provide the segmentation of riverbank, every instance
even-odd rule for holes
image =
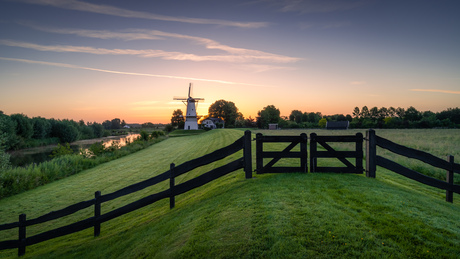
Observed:
[[[51,145],[29,148],[18,150],[10,151],[6,152],[10,155],[10,162],[12,166],[17,167],[22,166],[22,167],[26,166],[30,164],[39,164],[46,161],[50,161],[52,159],[50,156],[53,150],[58,144],[57,143]],[[124,146],[128,143],[132,143],[141,135],[136,133],[134,134],[130,133],[126,135],[111,136],[99,138],[88,139],[80,140],[70,143],[72,150],[76,153],[78,153],[80,149],[84,150],[90,147],[93,143],[103,142],[104,146],[108,147],[112,145],[115,141],[119,147]]]
[[[147,140],[136,140],[121,147],[112,145],[105,148],[101,154],[89,156],[77,154],[67,155],[57,157],[39,164],[32,163],[23,167],[11,167],[8,169],[0,172],[2,181],[0,183],[0,198],[11,196],[37,187],[78,173],[84,170],[92,168],[100,164],[120,158],[146,148],[154,144],[165,140],[168,136],[161,136]]]

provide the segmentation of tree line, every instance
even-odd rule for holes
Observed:
[[[323,115],[319,112],[302,112],[298,110],[293,110],[288,117],[284,116],[279,116],[279,111],[274,105],[269,105],[258,112],[257,122],[258,128],[267,128],[269,123],[278,123],[280,128],[325,128],[327,121],[349,121],[350,128],[453,128],[460,127],[460,108],[449,108],[443,111],[435,113],[430,111],[420,111],[412,106],[406,109],[400,107],[396,108],[392,107],[387,108],[383,107],[379,108],[375,107],[369,109],[366,105],[361,108],[355,107],[352,112],[352,115],[348,114]]]
[[[458,107],[454,108],[449,108],[440,112],[420,111],[411,105],[409,108],[393,107],[373,107],[369,109],[367,106],[360,107],[355,107],[351,114],[346,114],[322,115],[321,112],[303,112],[299,110],[292,110],[289,116],[281,116],[280,110],[273,105],[268,105],[261,110],[259,110],[255,119],[250,117],[245,118],[233,102],[224,100],[218,100],[209,106],[208,113],[202,119],[210,117],[214,117],[222,119],[225,123],[226,128],[235,128],[249,127],[268,128],[269,124],[277,124],[281,128],[324,128],[328,121],[349,121],[350,128],[455,128],[460,127],[460,110]],[[182,128],[184,124],[185,118],[181,109],[174,111],[171,120],[171,125],[174,127]]]
[[[83,120],[77,121],[67,119],[57,120],[53,118],[49,119],[38,117],[30,118],[23,114],[17,114],[7,115],[0,111],[0,134],[3,140],[2,148],[8,150],[14,150],[31,147],[40,146],[48,144],[65,143],[73,142],[82,139],[88,139],[104,137],[112,134],[111,130],[115,130],[122,129],[126,123],[122,120],[116,118],[112,120],[107,120],[102,123],[92,122],[85,123]]]

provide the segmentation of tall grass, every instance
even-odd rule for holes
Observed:
[[[65,155],[56,157],[49,161],[38,164],[33,164],[23,167],[10,168],[0,172],[0,198],[8,197],[49,183],[78,173],[84,170],[94,167],[98,165],[127,155],[138,151],[165,139],[164,135],[147,141],[135,141],[127,145],[120,148],[116,147],[108,147],[106,152],[101,153],[96,156],[90,156],[75,154]]]

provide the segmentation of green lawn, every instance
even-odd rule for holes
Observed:
[[[140,257],[157,258],[245,258],[360,257],[367,258],[386,257],[459,258],[460,251],[460,195],[454,194],[454,204],[446,203],[443,191],[424,186],[378,167],[376,180],[360,175],[322,174],[277,174],[257,175],[252,179],[245,180],[243,170],[239,170],[193,191],[176,197],[176,208],[169,210],[169,201],[165,200],[102,224],[101,236],[94,238],[91,229],[28,247],[25,257],[56,258],[136,258]],[[98,190],[105,194],[159,174],[169,169],[169,164],[173,162],[177,165],[227,145],[243,135],[241,130],[212,130],[203,134],[169,139],[136,153],[30,191],[0,200],[0,223],[16,221],[20,213],[26,213],[29,219],[77,202],[93,198],[94,192]],[[411,146],[418,145],[441,157],[452,146],[460,146],[459,131],[436,130],[444,136],[450,134],[455,143],[441,142],[445,147],[437,148],[436,141],[429,137],[426,131],[412,131],[399,141],[393,138],[406,134],[406,130],[396,131],[382,131],[377,134],[401,144]],[[102,205],[103,213],[170,186],[166,181],[156,186]],[[91,208],[85,211],[48,224],[27,228],[27,236],[87,217],[93,213]],[[231,157],[191,172],[176,180],[177,184],[241,156],[240,152]],[[17,236],[17,230],[0,232],[0,241]],[[17,250],[0,250],[0,257],[15,257]],[[355,134],[350,131],[338,132],[314,131],[320,134]],[[300,134],[300,131],[271,131],[277,134]],[[454,148],[453,155],[460,156],[458,148]]]

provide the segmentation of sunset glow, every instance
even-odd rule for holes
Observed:
[[[274,105],[286,116],[295,109],[305,112],[320,112],[324,114],[351,114],[354,107],[415,107],[421,111],[430,110],[434,112],[460,106],[460,33],[459,3],[455,1],[322,1],[318,0],[290,1],[139,1],[20,0],[16,1],[1,1],[0,44],[0,110],[7,114],[22,113],[30,117],[40,116],[46,118],[69,119],[101,122],[108,119],[120,118],[129,123],[168,123],[175,108],[185,110],[185,104],[172,98],[187,95],[189,82],[194,84],[194,96],[206,99],[198,106],[198,113],[204,116],[212,103],[220,99],[234,102],[244,116],[255,118],[259,110],[268,105]]]

